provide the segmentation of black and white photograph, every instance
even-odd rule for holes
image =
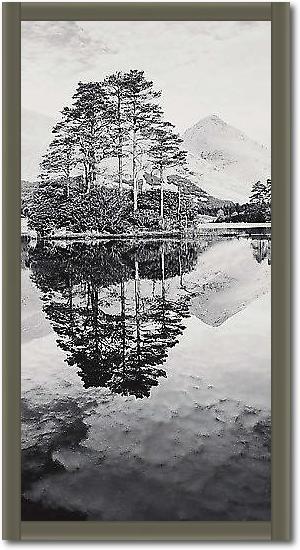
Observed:
[[[271,21],[122,21],[21,21],[21,293],[22,521],[271,521]]]

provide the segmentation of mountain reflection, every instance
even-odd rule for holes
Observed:
[[[207,243],[181,242],[157,242],[129,243],[122,242],[96,243],[71,243],[64,246],[39,243],[36,248],[29,251],[29,258],[33,281],[41,291],[44,304],[43,309],[58,337],[57,344],[65,351],[67,364],[77,368],[85,388],[94,387],[108,387],[114,392],[123,395],[134,395],[138,398],[148,397],[152,386],[157,386],[159,378],[167,375],[162,367],[167,357],[169,348],[175,346],[185,327],[182,319],[189,316],[189,295],[180,296],[168,292],[168,282],[176,276],[182,285],[183,274],[192,270],[196,263],[199,252],[207,247]]]

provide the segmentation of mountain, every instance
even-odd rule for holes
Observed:
[[[36,180],[39,172],[39,164],[52,138],[51,131],[55,122],[54,119],[40,113],[26,109],[22,109],[21,132],[21,175],[22,179],[32,181]]]
[[[270,175],[270,151],[264,146],[257,143],[249,138],[239,130],[231,126],[215,115],[211,115],[201,120],[183,134],[183,148],[189,152],[187,157],[190,174],[186,176],[191,184],[212,197],[222,200],[237,202],[244,202],[248,200],[252,184],[259,180],[266,180]],[[39,171],[39,164],[52,138],[51,130],[55,123],[54,119],[43,114],[30,110],[22,109],[22,170],[22,180],[36,181]],[[116,167],[116,158],[110,162],[102,163],[101,168],[103,181],[107,182],[114,179],[112,175]],[[128,165],[128,174],[131,169],[130,160],[124,158],[124,176]],[[178,172],[170,167],[167,172],[168,179]]]
[[[191,172],[191,181],[212,195],[221,199],[231,200],[235,202],[247,202],[252,186],[257,180],[266,180],[271,175],[271,158],[269,149],[249,138],[239,130],[231,126],[214,114],[201,120],[192,127],[185,131],[183,138],[183,147],[188,153],[188,166]]]

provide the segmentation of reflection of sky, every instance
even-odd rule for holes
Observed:
[[[22,106],[56,118],[63,105],[69,103],[79,80],[98,80],[115,70],[143,69],[148,77],[163,91],[163,104],[166,116],[182,131],[210,113],[216,113],[227,122],[237,127],[259,142],[270,145],[270,22],[219,22],[215,21],[189,22],[117,22],[22,22]]]
[[[189,317],[182,320],[184,328],[178,338],[178,344],[170,349],[164,365],[167,377],[161,377],[157,386],[152,386],[149,398],[140,399],[111,392],[108,387],[84,387],[75,365],[71,367],[65,363],[65,353],[57,344],[57,334],[49,327],[38,335],[36,331],[43,316],[41,294],[28,278],[29,269],[22,272],[22,288],[26,315],[22,317],[23,327],[31,337],[22,344],[22,392],[24,411],[22,430],[22,448],[26,450],[22,461],[25,496],[46,514],[60,507],[74,519],[74,512],[83,514],[88,520],[222,520],[269,519],[269,498],[270,464],[268,451],[271,378],[270,345],[271,341],[270,268],[266,260],[258,262],[254,255],[251,239],[219,239],[201,252],[192,268],[165,280],[166,298],[178,299],[178,294],[189,292],[193,307]],[[150,277],[140,279],[141,303],[153,295],[161,297],[163,280],[156,279],[154,287]],[[101,287],[101,297],[119,305],[118,284],[109,284],[108,288]],[[128,309],[134,314],[135,307],[134,282],[131,277],[125,284]],[[221,323],[217,322],[220,311],[226,313]]]

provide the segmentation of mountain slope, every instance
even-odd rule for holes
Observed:
[[[257,143],[249,138],[239,130],[229,125],[214,114],[200,121],[183,134],[183,147],[188,153],[188,166],[192,173],[191,180],[197,185],[216,197],[241,202],[248,201],[252,185],[258,180],[264,180],[270,176],[270,151],[264,146]]]

